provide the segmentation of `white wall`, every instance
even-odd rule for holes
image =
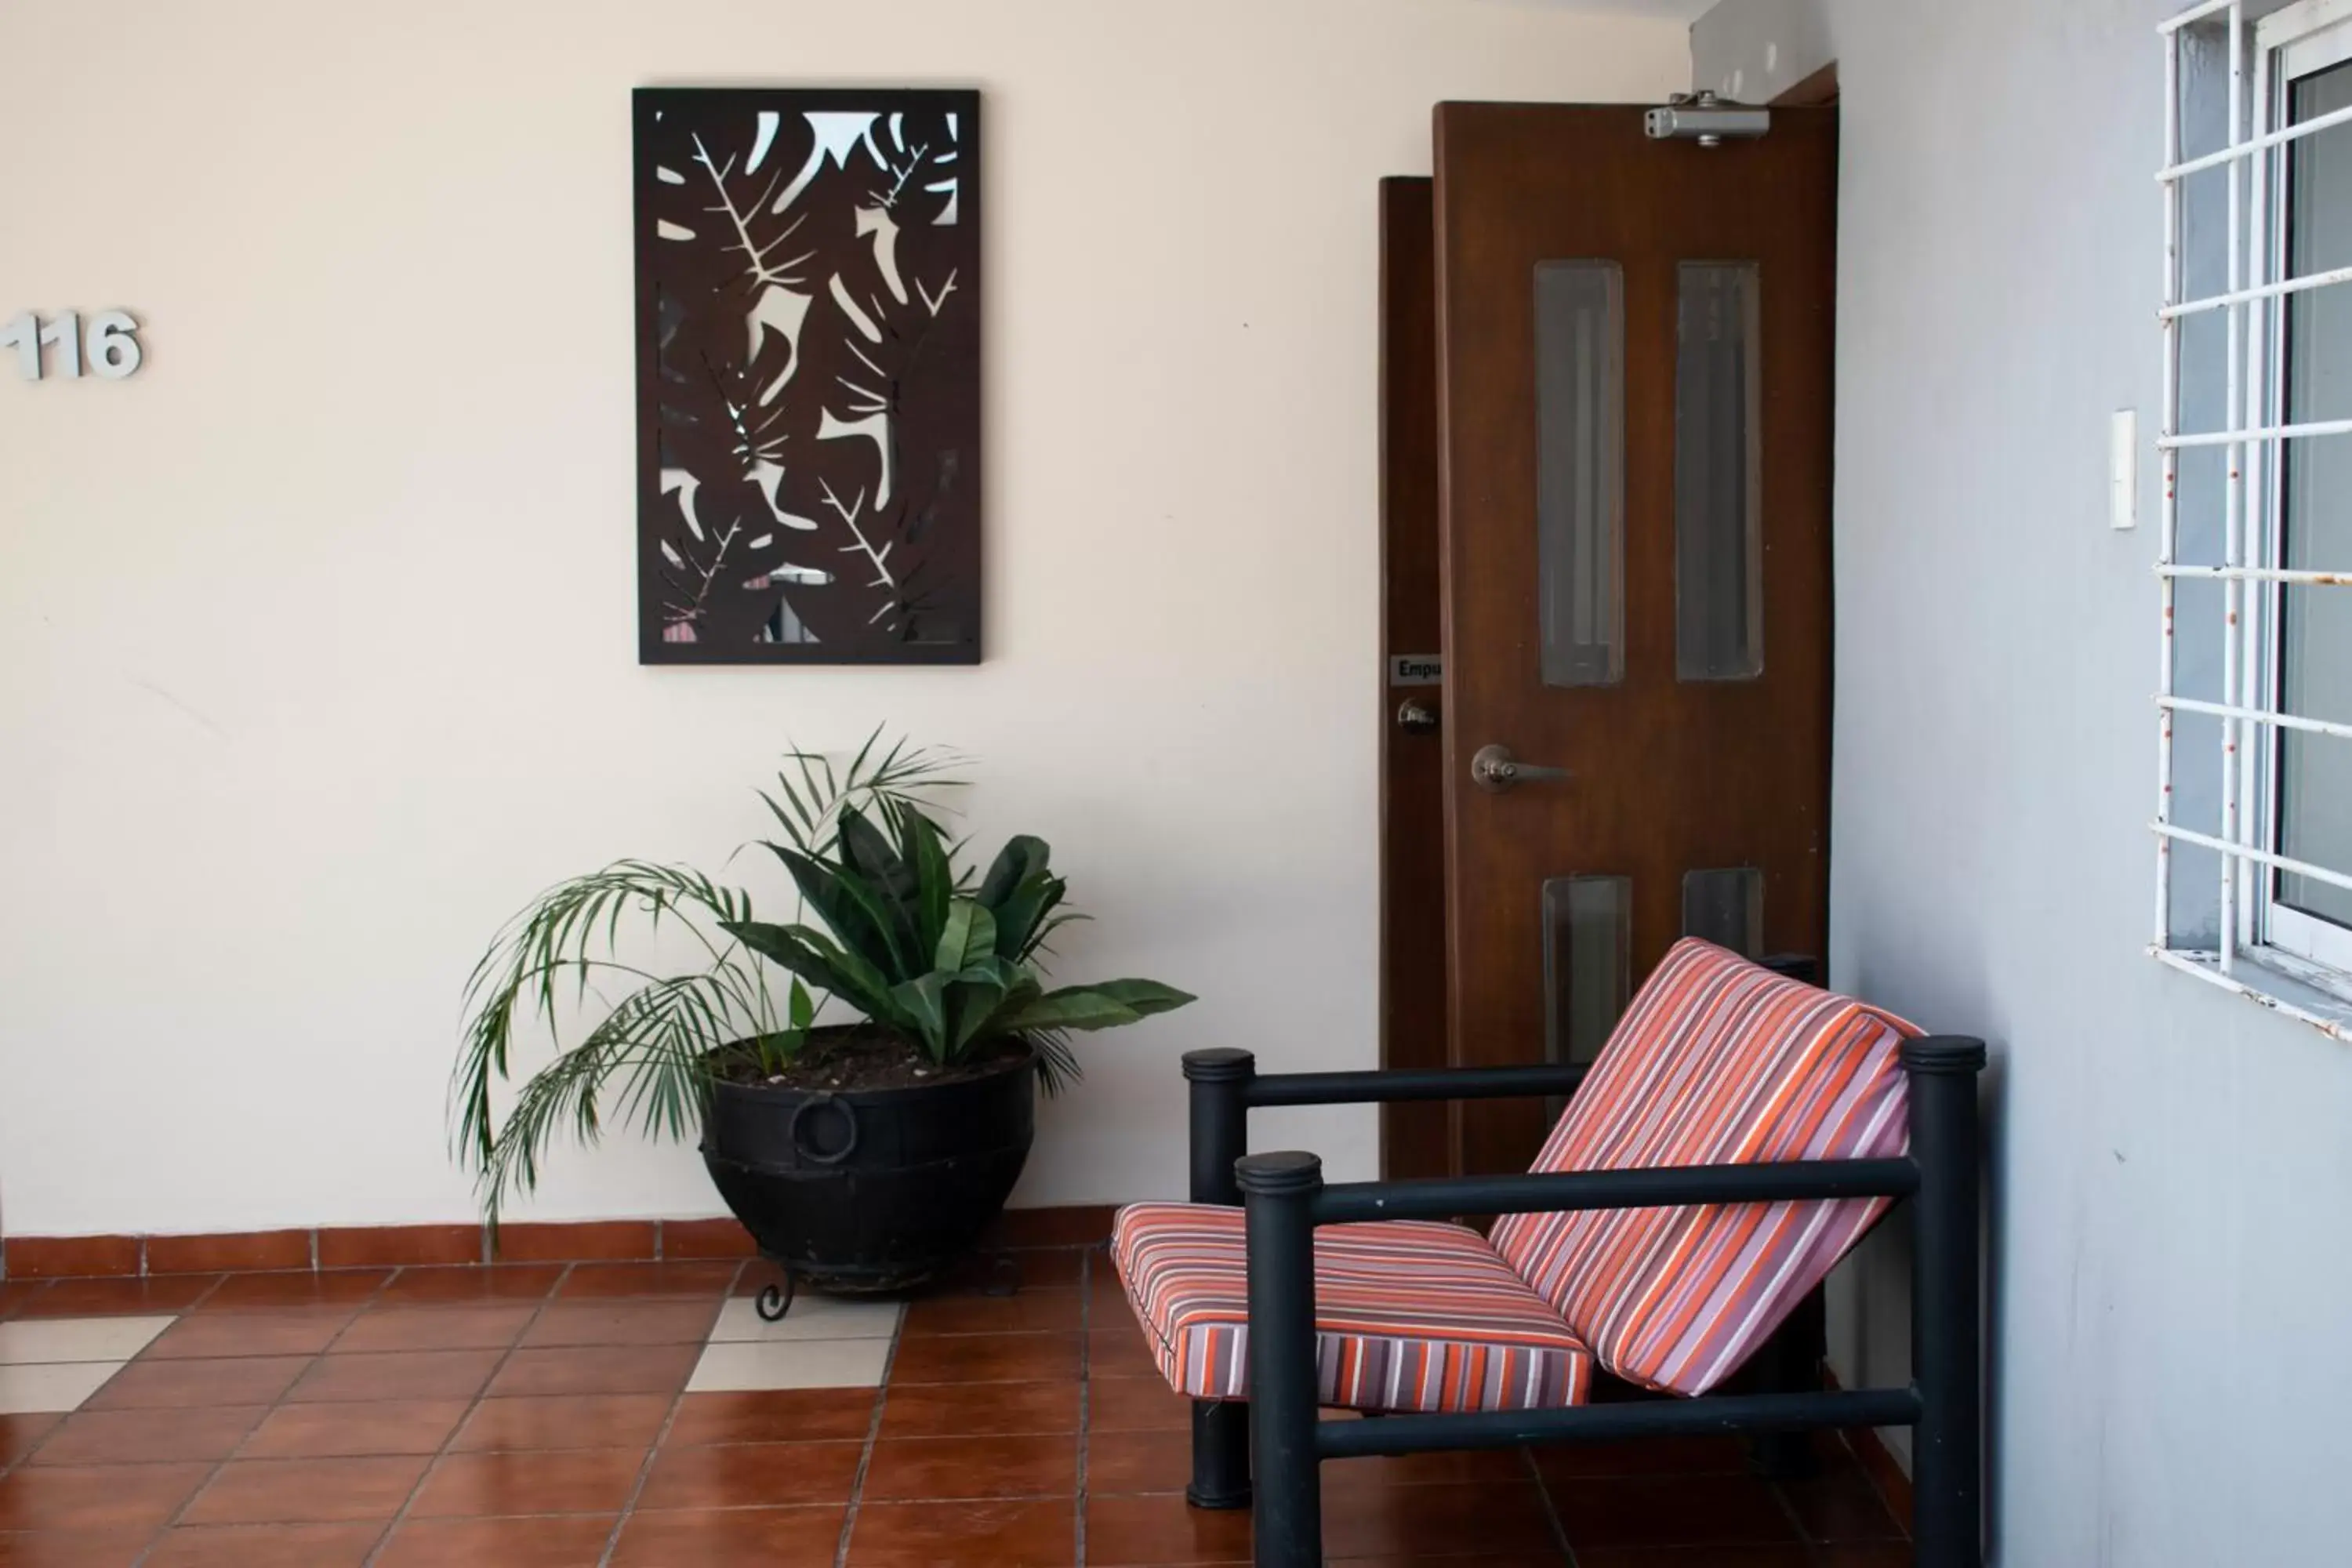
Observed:
[[[1990,1038],[1992,1485],[2000,1562],[2059,1568],[2311,1568],[2345,1562],[2352,1494],[2341,1482],[2341,1411],[2351,1397],[2352,1054],[2309,1030],[2164,970],[2142,953],[2150,924],[2155,614],[2152,460],[2141,474],[2151,521],[2131,534],[2105,530],[2105,429],[2111,410],[2137,406],[2152,432],[2158,400],[2161,56],[2153,30],[2169,0],[1730,0],[1696,28],[1697,81],[1765,97],[1834,56],[1843,89],[1837,524],[1838,621],[1832,977],[1932,1026]],[[1901,1310],[1882,1294],[1849,1352],[1900,1376]],[[1811,27],[1825,53],[1790,60]],[[1785,44],[1777,75],[1761,65],[1772,42]]]
[[[1046,835],[1097,921],[1068,946],[1068,973],[1149,973],[1200,992],[1196,1008],[1087,1045],[1088,1083],[1048,1114],[1019,1204],[1113,1200],[1181,1190],[1182,1048],[1246,1044],[1278,1068],[1365,1067],[1374,1059],[1375,180],[1428,168],[1429,108],[1441,98],[1655,100],[1687,76],[1680,24],[1498,0],[965,0],[320,5],[312,0],[13,0],[2,8],[0,311],[129,306],[146,322],[147,367],[130,383],[0,384],[0,1185],[15,1235],[463,1219],[471,1196],[445,1155],[444,1092],[463,979],[484,938],[534,889],[624,853],[717,864],[764,820],[751,791],[786,742],[841,747],[883,721],[976,755],[975,831]],[[641,669],[634,663],[628,90],[638,83],[977,83],[988,113],[987,662],[976,670]],[[539,1216],[708,1214],[718,1207],[693,1153],[621,1142],[557,1165]],[[1274,1128],[1368,1173],[1375,1122],[1346,1110]]]

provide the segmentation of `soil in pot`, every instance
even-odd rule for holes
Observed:
[[[1026,1046],[1013,1039],[984,1043],[961,1060],[945,1066],[934,1061],[917,1043],[893,1031],[863,1023],[812,1028],[803,1051],[782,1071],[772,1075],[761,1071],[747,1041],[735,1043],[729,1055],[713,1060],[719,1076],[726,1082],[838,1093],[946,1084],[990,1076],[1031,1055]]]

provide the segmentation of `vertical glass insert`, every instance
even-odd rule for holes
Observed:
[[[1755,679],[1762,669],[1761,489],[1759,267],[1754,262],[1685,262],[1679,266],[1675,458],[1678,678],[1687,681]]]
[[[1624,333],[1622,268],[1613,261],[1559,260],[1539,263],[1535,269],[1536,410],[1538,431],[1538,525],[1541,679],[1547,686],[1564,687],[1615,684],[1623,673]]]
[[[1631,879],[1621,876],[1573,876],[1545,880],[1542,889],[1546,998],[1545,1059],[1557,1063],[1588,1063],[1596,1057],[1621,1016],[1629,999]]]
[[[2290,730],[2279,734],[2276,784],[2279,852],[2332,868],[2352,867],[2352,741]],[[2352,588],[2295,585],[2283,589],[2278,648],[2281,706],[2288,713],[2329,721],[2352,722]],[[2352,439],[2341,436],[2287,443],[2284,455],[2284,564],[2293,570],[2340,571],[2352,564]],[[2294,142],[2291,154],[2287,247],[2290,275],[2302,278],[2352,264],[2352,127],[2336,126]],[[2352,299],[2338,288],[2292,295],[2285,302],[2284,417],[2291,424],[2352,417]],[[2284,906],[2339,926],[2352,926],[2352,891],[2293,873],[2278,872],[2275,896]],[[2289,107],[2296,122],[2352,107],[2352,63],[2294,80]]]
[[[1763,876],[1752,867],[1689,871],[1683,882],[1683,931],[1685,935],[1698,937],[1752,959],[1760,956],[1762,942]]]

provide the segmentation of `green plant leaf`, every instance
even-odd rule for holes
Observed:
[[[887,1020],[891,1016],[888,978],[856,952],[832,941],[822,932],[803,925],[782,926],[761,922],[731,922],[721,927],[749,949],[823,990],[834,993],[860,1012]]]
[[[1000,1024],[1007,1029],[1024,1032],[1037,1030],[1093,1030],[1134,1023],[1151,1014],[1170,1010],[1195,999],[1189,994],[1148,980],[1118,980],[1087,986],[1069,987],[1044,994],[1019,1009],[1009,1010]]]
[[[1003,1023],[1005,1016],[1027,1005],[1042,994],[1042,985],[1028,970],[992,957],[984,959],[959,975],[958,1005],[950,1047],[959,1057],[979,1041],[1020,1033]]]
[[[916,870],[919,951],[935,952],[945,928],[948,913],[957,892],[957,879],[942,830],[927,817],[912,812],[907,814],[903,830],[903,854]]]
[[[1077,1081],[1081,1074],[1080,1065],[1066,1036],[1061,1030],[1032,1030],[1025,1036],[1034,1054],[1034,1065],[1040,1086],[1050,1098]]]
[[[788,1016],[792,1029],[804,1033],[814,1024],[815,1010],[810,991],[801,976],[795,974],[790,988],[788,1003]]]
[[[1108,997],[1133,1010],[1139,1016],[1148,1016],[1173,1010],[1196,1000],[1197,996],[1155,981],[1131,978],[1092,983],[1082,989]]]
[[[922,927],[915,888],[915,870],[862,810],[842,811],[841,858],[873,891],[898,950],[908,954],[930,952],[922,943]],[[879,809],[886,819],[908,810],[908,806],[883,801]]]
[[[1071,987],[1043,994],[1018,1009],[1008,1009],[1000,1023],[1006,1030],[1017,1032],[1048,1029],[1094,1030],[1139,1022],[1143,1015],[1114,998],[1083,987]]]
[[[951,900],[934,959],[937,969],[959,973],[995,955],[997,936],[996,922],[987,909],[974,900],[958,899]]]
[[[786,867],[801,894],[845,949],[859,953],[873,968],[897,978],[918,971],[911,955],[901,949],[893,921],[880,896],[859,876],[821,858],[773,844],[768,847]]]
[[[933,1060],[944,1063],[950,1056],[948,987],[952,977],[948,972],[936,970],[893,986],[890,994]]]
[[[1024,835],[1013,837],[1000,851],[983,879],[978,896],[980,901],[994,911],[1022,885],[1045,872],[1050,858],[1050,847],[1041,838]]]
[[[1016,886],[998,907],[997,950],[1000,955],[1013,961],[1025,961],[1032,952],[1042,923],[1062,900],[1066,885],[1064,880],[1041,870]]]

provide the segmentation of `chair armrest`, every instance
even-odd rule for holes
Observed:
[[[1258,1075],[1254,1054],[1242,1048],[1216,1047],[1188,1051],[1181,1059],[1189,1091],[1190,1200],[1198,1203],[1237,1205],[1243,1199],[1234,1179],[1235,1163],[1246,1152],[1248,1111],[1255,1107],[1573,1095],[1589,1070],[1582,1065]]]
[[[1537,1213],[1908,1195],[1919,1187],[1920,1172],[1911,1158],[1816,1161],[1444,1178],[1413,1181],[1341,1184],[1318,1187],[1311,1205],[1314,1224],[1395,1219],[1444,1219],[1466,1214]],[[1275,1154],[1244,1159],[1243,1185],[1248,1187],[1247,1168],[1256,1160],[1296,1160],[1300,1156]]]
[[[1244,1092],[1244,1103],[1253,1107],[1470,1100],[1573,1095],[1590,1070],[1583,1065],[1546,1065],[1542,1066],[1356,1071],[1263,1075],[1251,1078]]]

